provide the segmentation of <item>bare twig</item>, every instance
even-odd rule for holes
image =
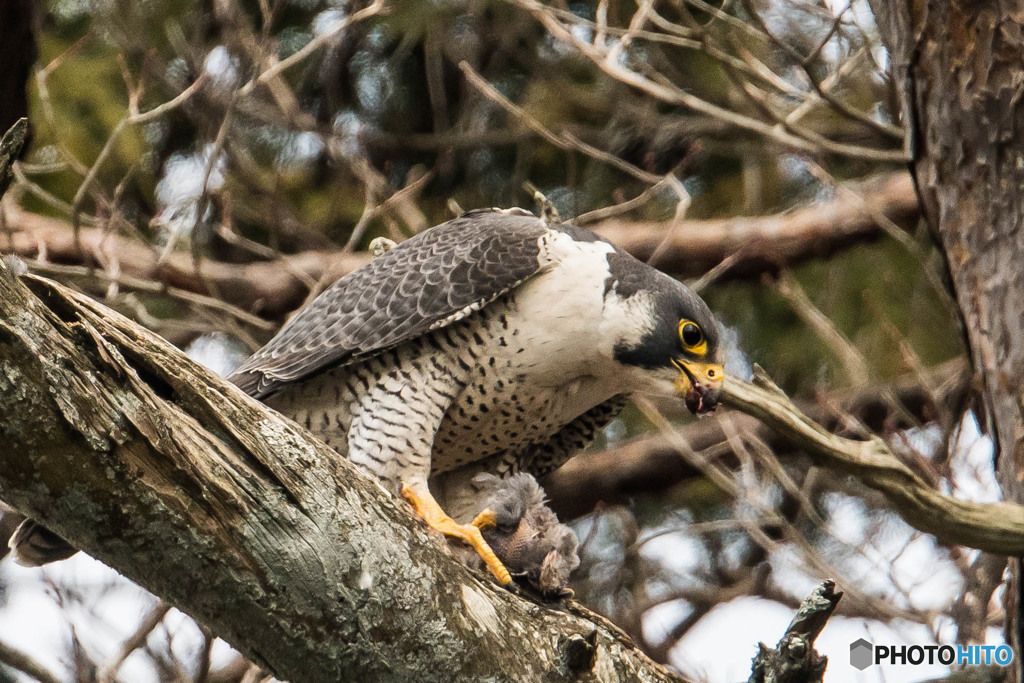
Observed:
[[[727,379],[723,393],[723,402],[759,419],[781,433],[823,466],[857,476],[864,484],[885,494],[891,507],[912,526],[945,542],[1010,556],[1024,556],[1024,507],[1008,503],[978,503],[956,499],[938,492],[897,459],[883,441],[875,436],[863,441],[854,441],[830,433],[804,415],[761,371],[753,385],[732,377]]]
[[[735,277],[757,275],[831,253],[885,234],[877,221],[884,219],[896,225],[915,226],[920,212],[909,175],[901,173],[881,176],[863,185],[858,193],[844,194],[833,201],[777,215],[743,218],[682,221],[668,234],[664,223],[638,222],[610,219],[588,226],[640,259],[649,259],[659,245],[664,245],[658,267],[679,277],[699,277],[714,269],[714,277]],[[26,212],[13,206],[6,211],[10,238],[0,245],[25,258],[35,258],[43,248],[52,262],[91,263],[95,254],[117,253],[122,276],[138,277],[208,296],[207,282],[213,282],[225,301],[247,311],[257,311],[268,316],[280,316],[299,306],[310,292],[308,282],[331,281],[367,262],[366,255],[313,250],[287,255],[271,262],[239,264],[205,260],[202,279],[195,276],[189,257],[174,252],[159,266],[150,247],[138,241],[83,228],[80,235],[84,253],[74,244],[70,225],[59,220]]]
[[[657,426],[661,434],[670,441],[678,453],[697,469],[720,490],[756,511],[756,522],[745,515],[735,517],[738,524],[754,542],[768,553],[780,552],[783,546],[782,542],[767,532],[767,528],[772,528],[797,549],[804,562],[818,575],[836,575],[837,571],[794,525],[781,514],[756,496],[745,495],[743,488],[726,469],[723,464],[715,461],[707,451],[696,452],[651,402],[641,397],[633,399],[643,413]],[[851,598],[861,603],[871,603],[870,595],[854,586],[850,590]],[[834,538],[833,532],[823,528],[825,534]],[[1020,507],[1020,515],[1024,520],[1024,507]]]
[[[384,0],[375,0],[372,4],[344,18],[329,30],[323,32],[307,43],[301,48],[286,58],[276,62],[272,67],[265,70],[256,77],[238,89],[237,93],[241,97],[247,96],[259,85],[267,83],[286,70],[302,62],[318,50],[327,45],[349,26],[389,11]]]
[[[41,683],[61,683],[62,679],[56,676],[27,654],[0,641],[0,663]]]
[[[104,271],[98,271],[82,266],[70,266],[27,260],[26,262],[30,269],[37,272],[85,277],[92,277],[139,291],[163,294],[196,305],[213,309],[232,316],[245,323],[261,330],[272,331],[276,329],[277,325],[240,309],[219,299],[199,294],[150,280]]]
[[[714,104],[661,79],[655,80],[626,67],[621,60],[615,59],[609,48],[598,47],[582,40],[565,27],[546,6],[535,0],[509,0],[532,14],[555,38],[577,50],[612,78],[637,89],[665,103],[681,105],[730,124],[740,129],[758,134],[788,148],[816,153],[828,152],[878,162],[903,163],[907,159],[902,151],[866,147],[836,142],[804,131],[799,135],[788,132],[784,126],[763,121]]]
[[[98,172],[118,141],[121,135],[129,126],[144,123],[175,109],[193,96],[206,81],[206,74],[203,74],[193,83],[172,99],[152,109],[142,113],[138,112],[137,103],[134,95],[130,95],[130,101],[128,112],[114,127],[97,157],[86,173],[76,192],[71,205],[72,224],[77,233],[80,227],[80,211],[86,194],[91,189]]]
[[[147,613],[134,632],[126,640],[122,642],[118,650],[106,661],[100,666],[96,676],[99,683],[112,683],[115,679],[119,670],[127,658],[136,650],[143,646],[154,629],[161,623],[171,607],[169,603],[161,601]]]
[[[560,149],[578,151],[628,174],[642,181],[653,185],[662,182],[664,178],[641,169],[617,156],[596,148],[580,140],[575,136],[568,132],[554,133],[523,109],[513,103],[489,83],[466,62],[461,62],[459,66],[469,82],[485,96],[513,115],[542,138]]]
[[[655,493],[701,474],[684,460],[668,440],[658,435],[635,439],[601,452],[579,454],[543,481],[554,508],[564,518],[573,518],[590,511],[599,501],[618,503],[640,494]],[[950,406],[961,402],[971,384],[965,359],[956,359],[927,370],[923,376],[914,372],[887,383],[840,391],[827,397],[824,406],[807,403],[799,404],[800,411],[832,431],[842,427],[838,414],[853,415],[862,423],[874,430],[908,427],[932,413],[948,411]],[[732,455],[722,420],[727,419],[733,422],[734,431],[770,446],[776,459],[792,455],[792,445],[754,417],[731,412],[709,417],[683,427],[681,433],[691,448],[698,451],[711,451],[729,467],[735,467],[738,460]],[[882,396],[894,396],[902,410],[894,414],[889,400],[883,400]],[[908,423],[903,420],[902,413],[910,413],[916,421]]]
[[[794,311],[829,347],[839,360],[852,386],[862,386],[867,384],[870,378],[870,373],[865,358],[828,317],[817,308],[791,274],[784,273],[774,284],[776,291],[789,302]]]

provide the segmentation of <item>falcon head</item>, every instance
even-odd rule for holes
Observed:
[[[707,325],[702,325],[689,318],[680,318],[678,334],[683,351],[670,361],[680,371],[673,384],[675,392],[684,398],[688,409],[698,415],[713,411],[717,406],[719,393],[724,377],[724,370],[719,355],[718,343],[719,335],[713,320]]]
[[[674,394],[684,399],[688,409],[697,416],[712,411],[718,406],[718,398],[724,377],[719,329],[716,320],[705,302],[691,289],[669,277],[645,266],[642,278],[622,278],[606,296],[616,297],[637,332],[623,337],[613,351],[618,362],[633,369],[641,390],[659,394]]]

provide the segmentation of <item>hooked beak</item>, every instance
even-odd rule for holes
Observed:
[[[724,378],[724,371],[722,365],[713,363],[700,363],[681,360],[672,360],[673,364],[681,371],[675,382],[674,386],[676,393],[685,399],[687,408],[696,415],[700,415],[714,411],[718,404],[718,397]]]

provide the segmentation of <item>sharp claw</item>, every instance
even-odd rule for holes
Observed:
[[[489,519],[493,519],[494,513],[488,510],[483,511],[472,524],[459,524],[453,521],[442,509],[427,490],[418,491],[403,482],[400,490],[402,497],[409,502],[420,517],[432,528],[448,536],[458,538],[473,547],[480,556],[491,573],[501,585],[508,587],[513,581],[507,569],[483,538],[479,527],[476,523],[479,519],[481,524],[486,524]],[[488,518],[484,513],[490,513]]]
[[[489,508],[487,508],[480,512],[473,520],[471,524],[482,531],[496,526],[497,525],[495,512]]]

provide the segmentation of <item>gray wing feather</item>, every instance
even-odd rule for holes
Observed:
[[[430,229],[394,247],[365,266],[340,279],[293,317],[276,336],[233,373],[229,379],[249,394],[261,399],[288,384],[327,368],[367,358],[434,329],[448,325],[476,311],[541,271],[539,238],[548,230],[536,217],[490,211],[472,212]]]

